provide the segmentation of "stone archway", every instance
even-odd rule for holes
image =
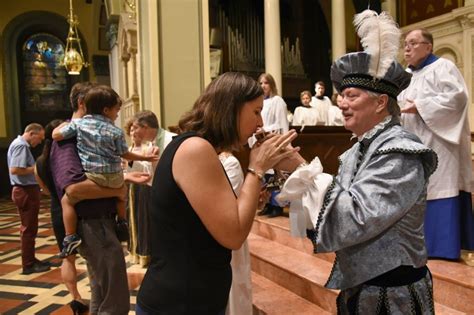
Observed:
[[[26,38],[32,34],[42,32],[50,34],[60,39],[65,41],[68,32],[69,26],[65,17],[51,12],[43,11],[32,11],[19,15],[11,20],[5,28],[3,34],[3,39],[0,46],[3,47],[3,53],[5,60],[5,79],[5,94],[6,116],[9,117],[7,125],[7,134],[11,136],[20,133],[25,126],[29,122],[24,116],[21,109],[22,95],[20,80],[21,71],[19,71],[21,54],[21,47]],[[81,75],[77,77],[68,77],[68,90],[76,82],[87,80],[88,76],[87,68],[86,71],[82,71]],[[38,121],[44,124],[55,117],[49,117],[46,111],[43,117],[37,117]],[[86,44],[82,39],[81,44],[87,60],[87,48]]]

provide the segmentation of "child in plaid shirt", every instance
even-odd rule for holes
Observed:
[[[103,85],[99,85],[90,89],[84,99],[87,111],[87,115],[82,118],[60,126],[53,131],[53,139],[57,141],[77,137],[77,146],[80,159],[88,179],[100,186],[118,189],[124,189],[124,182],[121,158],[132,160],[155,161],[159,159],[157,155],[145,156],[129,152],[125,139],[124,132],[114,124],[121,107],[121,100],[118,94],[110,87]],[[81,200],[74,195],[74,184],[67,187],[61,202],[63,213],[66,236],[63,241],[64,247],[59,256],[63,258],[72,254],[75,248],[80,245],[81,239],[76,233],[77,217],[73,206]],[[117,213],[119,225],[125,222],[125,202],[125,193],[117,201]]]

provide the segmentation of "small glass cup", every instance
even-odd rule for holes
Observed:
[[[153,143],[150,141],[142,141],[141,145],[142,153],[142,154],[147,156],[151,154],[153,146]]]

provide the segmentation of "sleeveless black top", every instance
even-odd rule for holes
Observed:
[[[176,136],[163,152],[155,173],[152,189],[152,202],[150,211],[151,229],[150,235],[151,245],[151,262],[140,288],[137,298],[137,302],[142,309],[152,314],[203,314],[210,315],[217,314],[226,307],[231,284],[232,276],[230,264],[231,256],[231,251],[218,243],[209,233],[189,203],[185,195],[175,182],[172,173],[172,163],[177,150],[184,140],[197,135],[193,131]],[[212,198],[212,196],[202,196],[202,198]]]

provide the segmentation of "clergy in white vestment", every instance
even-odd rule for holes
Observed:
[[[315,85],[315,89],[316,95],[312,97],[310,105],[316,109],[318,113],[318,121],[317,125],[329,125],[328,111],[332,104],[331,100],[326,96],[324,95],[325,91],[325,85],[323,81],[318,81]]]
[[[443,58],[439,58],[433,54],[433,36],[425,30],[417,29],[409,32],[405,37],[404,56],[413,75],[410,86],[397,97],[402,111],[401,122],[405,128],[419,136],[423,143],[433,149],[439,157],[439,164],[437,170],[430,178],[427,195],[427,209],[425,217],[425,239],[429,257],[452,259],[459,259],[461,249],[474,250],[474,222],[471,201],[471,176],[472,172],[470,128],[468,118],[468,101],[467,88],[462,75],[452,61]]]

